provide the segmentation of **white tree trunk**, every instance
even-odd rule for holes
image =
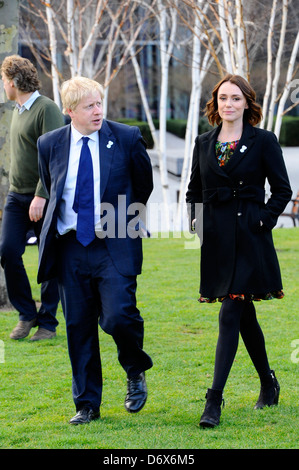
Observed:
[[[201,89],[201,74],[200,70],[201,58],[200,37],[201,33],[199,16],[196,15],[195,20],[193,40],[192,63],[192,70],[191,74],[192,78],[192,85],[189,105],[186,129],[185,138],[184,156],[180,184],[179,197],[176,220],[176,230],[182,230],[183,220],[183,212],[185,205],[185,194],[190,174],[192,157],[192,141],[193,143],[198,132],[199,112]],[[198,0],[198,6],[201,7],[202,0]]]
[[[227,73],[233,73],[233,67],[231,53],[231,49],[229,44],[229,40],[227,27],[226,16],[227,6],[225,0],[219,0],[218,5],[219,17],[219,21],[220,31],[222,42],[222,47],[224,59],[224,65]]]
[[[53,95],[55,103],[61,108],[61,102],[59,90],[59,80],[57,60],[57,47],[56,32],[54,23],[53,18],[53,12],[51,2],[51,0],[48,0],[46,4],[46,12],[48,24],[49,37],[51,58],[51,69],[52,81]]]
[[[184,157],[180,185],[179,196],[176,221],[177,225],[177,230],[183,230],[184,215],[185,199],[187,188],[189,182],[191,170],[193,151],[193,147],[195,139],[198,134],[198,129],[200,110],[200,105],[202,86],[203,81],[210,68],[214,60],[213,56],[210,49],[206,49],[203,60],[201,60],[201,41],[205,34],[202,23],[200,20],[201,16],[205,15],[209,6],[206,2],[202,10],[201,7],[205,0],[197,0],[196,5],[199,9],[195,19],[193,39],[192,60],[192,84],[185,138]]]
[[[278,48],[277,55],[275,63],[275,74],[273,79],[272,88],[272,94],[269,109],[267,126],[267,130],[272,130],[275,107],[275,105],[277,98],[277,93],[279,80],[280,76],[281,66],[281,62],[284,45],[286,30],[287,19],[288,7],[288,0],[283,0],[282,21],[280,35],[279,47]]]
[[[235,73],[240,75],[247,79],[249,78],[249,70],[248,55],[246,37],[246,29],[244,24],[243,11],[243,4],[242,0],[236,0],[236,18],[235,22],[237,29],[237,56]]]
[[[267,40],[267,79],[265,92],[263,100],[263,105],[262,109],[263,115],[262,120],[260,124],[260,128],[264,128],[265,124],[266,116],[268,109],[268,105],[270,97],[271,92],[272,78],[272,41],[274,28],[274,24],[276,12],[277,0],[273,0],[269,24]]]
[[[285,104],[290,92],[291,84],[295,63],[299,48],[299,33],[298,31],[294,44],[289,64],[286,78],[286,82],[284,90],[280,99],[278,108],[277,112],[277,116],[275,125],[274,132],[278,139],[279,139],[282,121],[282,116],[283,118]]]
[[[66,13],[67,19],[67,42],[68,46],[67,47],[66,54],[69,58],[69,62],[71,77],[77,76],[77,51],[75,37],[74,13],[74,0],[67,0],[67,9]]]
[[[132,46],[130,50],[131,61],[133,65],[136,78],[143,106],[147,120],[153,139],[155,148],[159,155],[159,162],[161,159],[161,153],[159,147],[159,141],[157,135],[156,129],[153,121],[151,112],[150,108],[144,87],[144,83],[142,78],[139,64],[137,60],[134,46]]]
[[[172,8],[170,9],[172,18],[171,29],[169,40],[167,40],[167,34],[168,30],[167,25],[167,12],[162,0],[158,0],[158,18],[160,29],[160,46],[161,68],[160,106],[159,109],[159,131],[161,157],[159,162],[164,206],[165,204],[165,222],[166,230],[170,229],[172,223],[169,219],[169,189],[167,168],[166,137],[167,105],[168,101],[168,82],[169,64],[173,49],[177,23],[177,14],[176,10]]]
[[[138,36],[143,24],[141,21],[137,26],[135,25],[132,31],[132,24],[130,29],[129,27],[130,37],[128,40],[126,34],[122,31],[121,27],[117,22],[119,14],[117,12],[115,15],[107,3],[106,8],[112,22],[110,29],[109,36],[109,43],[106,62],[105,73],[105,81],[104,85],[105,91],[104,116],[106,116],[107,112],[108,99],[109,87],[110,82],[114,79],[125,63],[126,59],[129,54],[130,54],[132,58],[132,51],[134,51],[134,59],[135,57],[134,44]],[[123,51],[122,56],[112,73],[112,65],[113,55],[120,36],[125,46],[125,50]],[[139,70],[139,67],[137,60],[134,67],[136,75],[136,63]]]
[[[111,72],[113,55],[113,49],[111,46],[113,43],[112,39],[113,37],[113,32],[115,28],[113,21],[110,29],[108,39],[109,37],[109,43],[106,60],[105,76],[104,85],[104,90],[103,111],[103,117],[106,118],[108,113],[108,106],[109,86],[109,77],[111,76]]]

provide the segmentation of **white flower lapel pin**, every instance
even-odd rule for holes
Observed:
[[[107,143],[107,147],[109,150],[112,146],[113,145],[113,141],[109,140],[108,145]]]
[[[247,146],[243,145],[241,149],[240,150],[241,153],[244,153],[247,148]]]

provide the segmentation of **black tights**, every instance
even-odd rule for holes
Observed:
[[[255,307],[252,302],[231,299],[227,298],[222,303],[219,315],[219,335],[216,350],[214,376],[212,388],[218,390],[223,390],[237,351],[240,332],[250,357],[260,377],[261,383],[267,379],[270,373],[270,369],[267,357],[265,346],[264,336],[256,317]]]

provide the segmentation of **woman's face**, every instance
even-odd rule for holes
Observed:
[[[242,122],[243,118],[244,110],[249,108],[245,97],[241,90],[238,86],[228,81],[225,82],[219,87],[217,96],[218,112],[223,122],[238,122],[238,121]]]

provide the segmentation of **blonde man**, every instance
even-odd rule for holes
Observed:
[[[117,347],[119,361],[127,375],[127,391],[125,406],[128,412],[137,412],[144,406],[147,396],[147,390],[144,371],[152,367],[152,359],[143,351],[143,321],[136,306],[136,276],[141,273],[142,257],[142,244],[134,211],[128,210],[133,204],[145,205],[153,188],[151,164],[139,129],[103,119],[102,103],[103,89],[97,82],[83,77],[76,77],[64,83],[61,91],[63,106],[71,118],[71,123],[63,128],[49,133],[40,138],[38,143],[41,179],[50,196],[49,205],[42,231],[38,279],[40,283],[57,275],[67,330],[68,344],[73,376],[73,397],[77,414],[70,420],[70,424],[83,424],[99,418],[102,392],[102,377],[98,333],[98,323],[105,332],[112,335]]]

